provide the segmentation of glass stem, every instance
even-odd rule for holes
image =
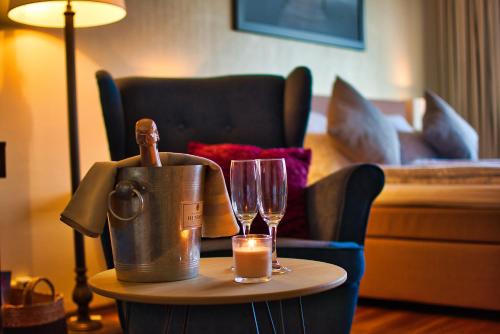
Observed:
[[[241,224],[242,222],[243,235],[247,235],[250,234],[250,230],[252,221],[250,220],[248,221],[242,221]]]
[[[269,231],[269,235],[271,235],[272,239],[272,267],[274,268],[278,268],[280,267],[279,263],[277,259],[277,228],[278,224],[274,224],[270,223],[268,225]]]

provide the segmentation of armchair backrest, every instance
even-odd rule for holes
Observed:
[[[302,146],[305,134],[310,109],[312,81],[310,71],[304,67],[298,67],[292,71],[288,77],[269,75],[241,75],[193,79],[129,77],[114,80],[108,72],[100,71],[96,73],[112,161],[138,154],[134,132],[135,122],[141,118],[152,118],[157,124],[160,134],[159,151],[186,152],[188,141],[198,141],[210,144],[217,143],[230,143],[256,145],[264,148]]]

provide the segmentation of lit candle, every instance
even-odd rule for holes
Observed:
[[[269,235],[249,235],[247,236],[239,236],[233,237],[233,252],[235,275],[235,282],[248,283],[264,282],[269,280],[272,274],[272,241]]]

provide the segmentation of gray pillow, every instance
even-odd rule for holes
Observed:
[[[401,148],[401,164],[403,165],[412,164],[414,161],[422,159],[436,159],[440,157],[431,146],[427,144],[424,139],[422,134],[418,132],[398,132],[399,139]]]
[[[436,94],[427,90],[425,94],[426,106],[426,110],[423,119],[423,132],[424,138],[428,144],[434,148],[441,158],[452,159],[459,159],[478,160],[478,136],[476,131],[445,101]]]
[[[400,164],[400,147],[397,133],[394,127],[372,103],[367,100],[350,85],[337,76],[333,89],[332,97],[329,106],[328,127],[328,131],[333,138],[336,146],[344,155],[354,162],[365,162],[398,165]]]

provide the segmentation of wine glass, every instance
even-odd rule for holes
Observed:
[[[276,244],[276,235],[278,225],[285,213],[287,200],[287,177],[285,159],[260,159],[257,164],[258,168],[258,202],[260,215],[267,224],[269,228],[269,233],[272,238],[272,261],[273,273],[285,273],[291,270],[279,264],[277,257]]]
[[[251,224],[257,214],[257,162],[254,160],[231,160],[230,177],[231,199],[233,210],[237,218],[241,223],[243,230],[243,234],[246,235],[250,233]]]

